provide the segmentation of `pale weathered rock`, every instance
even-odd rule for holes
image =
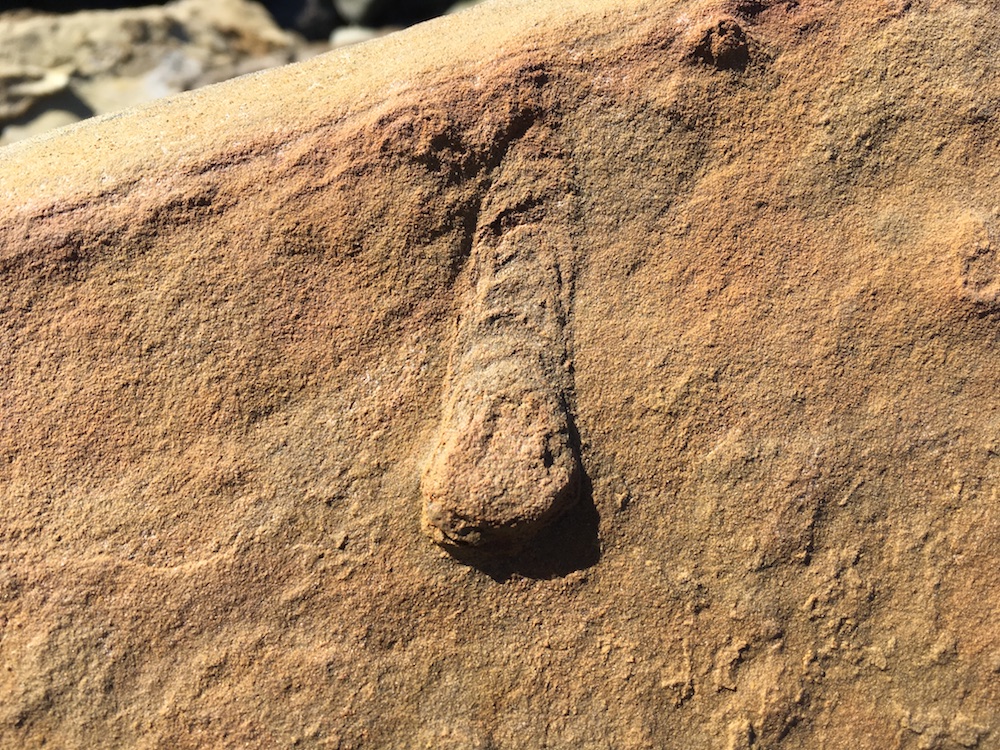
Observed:
[[[1000,702],[1000,440],[997,168],[1000,22],[989,2],[657,2],[500,0],[366,44],[0,149],[0,745],[15,747],[467,747],[998,748]],[[499,541],[469,565],[444,553],[422,533],[445,542],[463,523]]]
[[[184,49],[202,55],[206,62],[233,62],[235,58],[249,54],[265,54],[290,47],[291,39],[276,26],[261,5],[243,0],[179,0],[164,6],[112,11],[93,11],[62,15],[33,15],[7,21],[4,26],[0,61],[9,66],[30,66],[47,69],[62,68],[77,76],[90,78],[104,74],[142,74],[154,68],[165,50]]]
[[[341,47],[361,43],[378,37],[380,34],[380,30],[359,26],[340,26],[331,33],[329,41],[332,47]]]
[[[256,69],[285,63],[292,59],[295,40],[276,26],[261,4],[246,0],[181,0],[158,7],[83,12],[64,15],[0,15],[0,140],[0,145],[13,141],[17,131],[2,131],[9,122],[25,127],[44,114],[48,102],[52,108],[65,108],[65,104],[50,99],[56,93],[66,91],[88,115],[107,113],[247,72],[247,61],[262,61]]]
[[[11,125],[4,131],[4,140],[14,142],[37,135],[78,122],[82,119],[78,114],[64,109],[47,109],[37,117],[32,119],[26,125]]]
[[[8,67],[0,66],[0,119],[7,120],[16,118],[28,112],[38,101],[64,90],[68,84],[69,78],[65,71],[25,67]]]

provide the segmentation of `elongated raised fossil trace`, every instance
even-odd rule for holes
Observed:
[[[564,212],[572,210],[572,188],[561,163],[562,157],[549,127],[536,123],[509,147],[482,202],[467,266],[466,284],[443,397],[442,415],[431,457],[422,475],[423,527],[433,540],[447,548],[490,554],[514,553],[577,500],[580,473],[579,459],[571,428],[572,375],[566,326],[570,299],[572,246],[562,229]]]

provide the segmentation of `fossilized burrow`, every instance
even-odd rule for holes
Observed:
[[[432,453],[421,479],[424,530],[439,544],[457,553],[512,554],[577,500],[580,471],[578,452],[573,439],[571,415],[572,381],[566,321],[570,296],[572,249],[562,227],[572,199],[566,190],[564,168],[548,128],[535,124],[508,149],[481,204],[479,218],[468,259],[458,324],[443,396],[442,414]]]

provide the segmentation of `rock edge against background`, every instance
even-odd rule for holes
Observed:
[[[0,536],[0,744],[18,747],[549,747],[910,748],[996,747],[1000,687],[997,346],[998,302],[996,152],[998,20],[987,3],[579,2],[573,11],[508,0],[345,51],[83,124],[0,151]],[[515,556],[467,565],[442,552],[421,533],[422,483],[469,369],[480,376],[478,340],[538,355],[531,366],[566,418],[567,448],[578,462],[578,501]]]

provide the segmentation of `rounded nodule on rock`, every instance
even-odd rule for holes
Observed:
[[[743,71],[749,63],[749,46],[745,32],[736,20],[731,18],[723,18],[710,25],[703,30],[690,52],[692,58],[709,64],[719,70]]]
[[[431,460],[422,476],[423,514],[423,529],[437,543],[452,550],[486,554],[513,554],[575,501],[578,478],[578,461],[569,439],[568,419],[556,393],[529,392],[513,402],[506,396],[482,396],[478,403],[454,403],[445,421]]]

